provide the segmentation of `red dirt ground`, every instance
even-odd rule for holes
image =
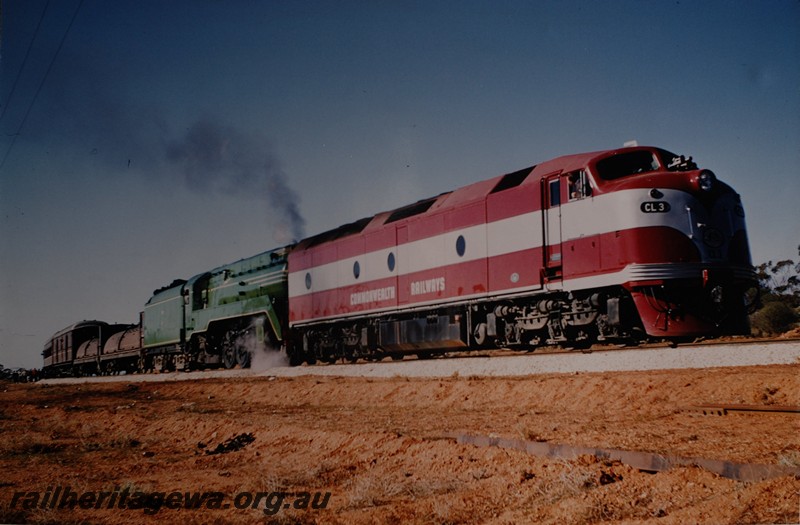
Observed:
[[[519,451],[461,445],[445,436],[457,431],[567,444],[633,450],[752,463],[800,466],[800,414],[752,413],[706,416],[683,409],[699,403],[800,404],[800,364],[746,368],[533,376],[520,378],[453,377],[445,379],[261,378],[129,384],[37,385],[0,384],[0,521],[8,523],[145,523],[378,523],[797,523],[800,519],[800,479],[793,476],[748,483],[725,479],[694,466],[653,474],[586,456],[570,461],[529,456]],[[23,508],[58,485],[79,494],[104,491],[153,493],[221,491],[229,508],[139,510],[114,508]],[[265,515],[264,506],[239,510],[230,502],[241,492],[274,494],[283,491],[292,493],[274,515]],[[302,492],[331,494],[325,509],[302,508]],[[207,452],[241,434],[240,449],[212,455]]]

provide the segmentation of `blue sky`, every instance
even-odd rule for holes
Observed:
[[[365,216],[568,153],[613,148],[633,139],[690,156],[733,186],[744,196],[754,262],[797,257],[800,223],[800,4],[795,1],[548,2],[478,1],[329,1],[311,2],[241,1],[11,0],[3,3],[0,93],[0,363],[7,366],[40,366],[40,350],[48,335],[79,319],[133,322],[153,289],[169,282],[270,248],[302,233],[313,234]]]

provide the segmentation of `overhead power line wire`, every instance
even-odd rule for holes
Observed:
[[[21,65],[18,71],[10,92],[8,97],[0,113],[0,121],[2,120],[13,97],[19,80],[29,57],[33,44],[37,37],[44,18],[50,4],[50,0],[48,0],[43,9],[32,37],[30,41]]]
[[[32,109],[55,62],[58,56],[78,14],[82,6],[84,0],[80,0],[71,19],[47,68],[30,103],[16,132],[0,164],[0,171],[3,168],[23,128]]]

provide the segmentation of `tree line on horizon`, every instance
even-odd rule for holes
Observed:
[[[798,246],[798,262],[788,259],[775,262],[771,260],[756,266],[756,270],[761,291],[760,297],[756,304],[756,309],[750,317],[752,330],[755,335],[776,335],[792,330],[800,319],[800,246]]]

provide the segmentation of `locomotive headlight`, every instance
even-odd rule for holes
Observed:
[[[698,177],[698,183],[699,187],[702,191],[709,192],[713,189],[714,184],[716,180],[714,173],[708,170],[703,170]]]

